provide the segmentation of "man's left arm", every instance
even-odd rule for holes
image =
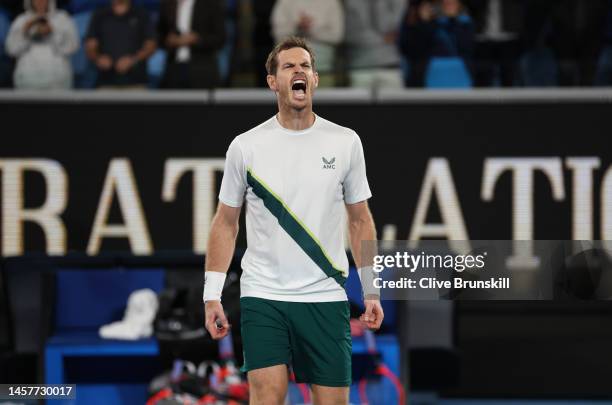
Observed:
[[[380,301],[380,295],[379,290],[374,288],[372,274],[373,257],[376,253],[376,231],[374,221],[366,200],[352,204],[346,204],[348,214],[350,243],[352,253],[356,266],[358,269],[364,295],[364,300],[365,310],[359,319],[370,329],[375,330],[380,328],[384,317],[384,313]],[[363,245],[362,241],[372,241]],[[368,251],[361,250],[364,246]]]

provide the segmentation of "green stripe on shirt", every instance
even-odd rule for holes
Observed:
[[[257,196],[262,199],[264,205],[277,219],[280,225],[298,245],[315,263],[327,276],[336,280],[340,286],[344,286],[346,279],[343,272],[333,262],[323,247],[321,243],[299,218],[293,213],[282,199],[276,194],[259,178],[254,174],[251,168],[247,168],[247,182]]]

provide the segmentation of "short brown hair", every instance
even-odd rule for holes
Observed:
[[[285,39],[276,45],[270,53],[267,59],[266,64],[266,70],[269,75],[275,75],[278,65],[278,61],[277,57],[280,52],[286,50],[294,48],[303,48],[309,53],[313,70],[315,65],[315,57],[314,53],[312,49],[307,43],[305,39],[301,37],[291,36]]]

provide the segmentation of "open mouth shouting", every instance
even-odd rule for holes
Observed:
[[[305,78],[301,77],[297,77],[292,80],[291,87],[291,89],[293,94],[293,98],[297,99],[298,100],[304,100],[306,96],[307,84]]]

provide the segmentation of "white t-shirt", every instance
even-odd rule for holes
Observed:
[[[241,295],[282,301],[309,302],[343,301],[347,299],[343,284],[348,274],[348,261],[344,247],[345,205],[367,200],[371,195],[366,176],[365,162],[361,142],[357,134],[352,130],[315,116],[315,123],[308,129],[295,131],[283,128],[275,117],[236,137],[228,148],[219,200],[229,206],[238,207],[246,200],[247,249],[242,260]]]

